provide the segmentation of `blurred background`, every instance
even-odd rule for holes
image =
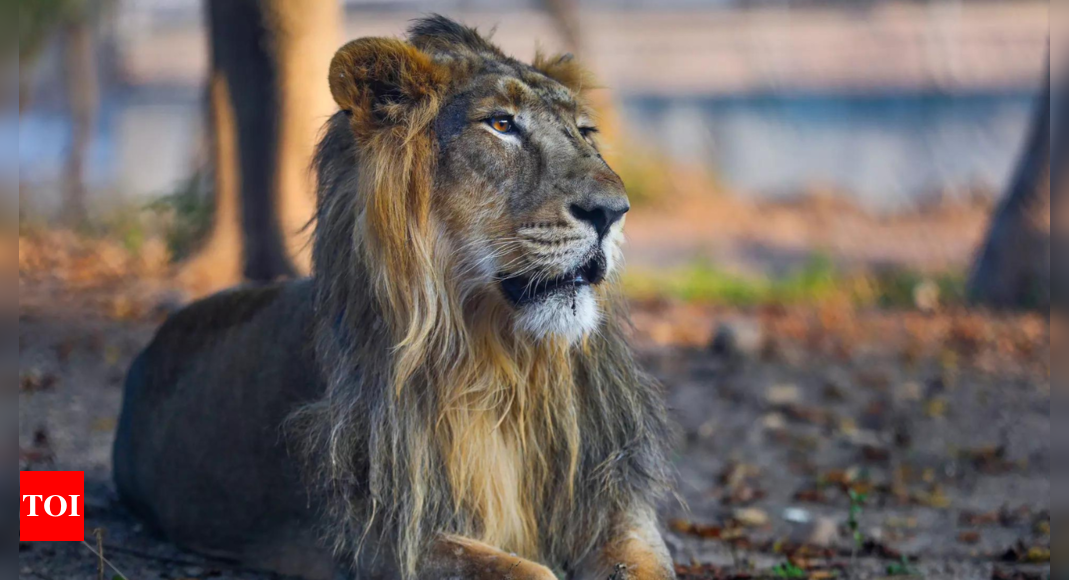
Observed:
[[[39,0],[20,15],[19,109],[0,118],[0,131],[18,130],[18,153],[3,156],[3,171],[18,173],[20,222],[94,223],[132,239],[162,238],[169,256],[183,258],[199,244],[212,219],[215,183],[209,83],[214,75],[234,74],[253,91],[270,91],[266,83],[285,84],[265,108],[248,114],[283,119],[273,138],[290,147],[263,153],[262,164],[284,167],[262,184],[291,215],[279,217],[283,239],[306,219],[311,194],[301,175],[317,130],[333,110],[322,75],[332,51],[344,39],[370,35],[399,35],[418,14],[440,11],[490,31],[507,52],[528,60],[537,48],[578,53],[606,89],[595,97],[612,127],[604,144],[635,200],[645,207],[630,220],[633,287],[651,293],[644,270],[671,267],[674,292],[704,292],[677,279],[686,275],[781,277],[819,259],[841,270],[905,270],[964,279],[981,242],[990,213],[1009,188],[1024,151],[1045,75],[1049,45],[1048,2],[1026,0],[925,2],[741,0],[349,1],[295,13],[290,48],[262,56],[265,77],[239,70],[226,73],[226,55],[270,32],[228,30],[226,19],[254,18],[238,8],[219,15],[218,55],[213,66],[213,38],[203,2],[191,0]],[[297,55],[287,68],[285,50]],[[203,284],[213,290],[229,280]]]
[[[1051,34],[1051,3],[1042,0],[565,0],[19,0],[18,104],[0,115],[0,161],[0,173],[19,186],[20,469],[43,465],[85,470],[102,506],[96,522],[115,531],[114,548],[175,560],[172,550],[144,538],[109,504],[108,451],[124,368],[167,312],[193,298],[233,285],[308,273],[307,229],[315,189],[307,167],[320,128],[334,110],[325,79],[328,60],[343,41],[364,36],[401,36],[412,19],[434,11],[489,32],[505,52],[528,61],[538,49],[576,53],[604,87],[593,92],[606,156],[626,182],[635,209],[628,215],[624,287],[632,302],[640,355],[665,384],[682,432],[681,491],[693,512],[665,509],[673,553],[692,577],[795,561],[796,552],[771,550],[768,539],[826,550],[815,572],[833,570],[844,551],[868,559],[864,571],[921,571],[928,578],[1049,578],[1050,453],[1050,349],[1061,333],[1049,312],[1066,288],[1064,267],[1051,265],[1051,245],[1064,248],[1065,202],[1051,221],[1051,191],[1063,199],[1067,96],[1062,90],[1069,37]],[[76,579],[84,555],[58,545],[48,554],[19,549],[24,568]],[[854,514],[861,494],[876,504],[856,546]],[[168,568],[129,554],[125,563],[147,578]]]

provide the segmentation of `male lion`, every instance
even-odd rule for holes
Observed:
[[[114,477],[123,501],[170,539],[194,550],[235,559],[249,566],[314,577],[511,579],[674,579],[671,560],[655,523],[654,504],[666,488],[668,431],[660,392],[637,366],[625,341],[626,315],[614,290],[623,215],[630,208],[621,181],[598,154],[589,110],[581,97],[587,78],[570,57],[537,58],[531,66],[508,57],[474,30],[437,16],[415,22],[407,41],[368,37],[343,46],[331,63],[329,84],[341,112],[330,119],[316,157],[319,187],[311,279],[224,293],[193,304],[168,320],[129,372],[114,454]]]

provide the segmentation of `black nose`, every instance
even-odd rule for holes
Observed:
[[[619,221],[625,213],[629,211],[630,207],[625,202],[622,206],[614,207],[603,204],[594,204],[585,208],[579,204],[571,204],[570,209],[573,216],[580,221],[588,223],[592,225],[600,238],[604,238],[613,224]]]

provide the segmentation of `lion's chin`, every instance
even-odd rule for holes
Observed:
[[[556,337],[565,339],[569,344],[576,342],[595,330],[600,318],[600,313],[594,291],[591,286],[585,285],[555,292],[535,302],[527,304],[514,310],[517,329],[539,340]]]

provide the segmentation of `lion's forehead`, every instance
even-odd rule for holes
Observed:
[[[568,88],[527,64],[512,60],[498,61],[484,59],[478,66],[453,64],[450,68],[454,73],[452,96],[449,100],[466,97],[471,105],[487,108],[495,106],[531,110],[553,110],[557,113],[572,116],[590,114],[586,103]]]

